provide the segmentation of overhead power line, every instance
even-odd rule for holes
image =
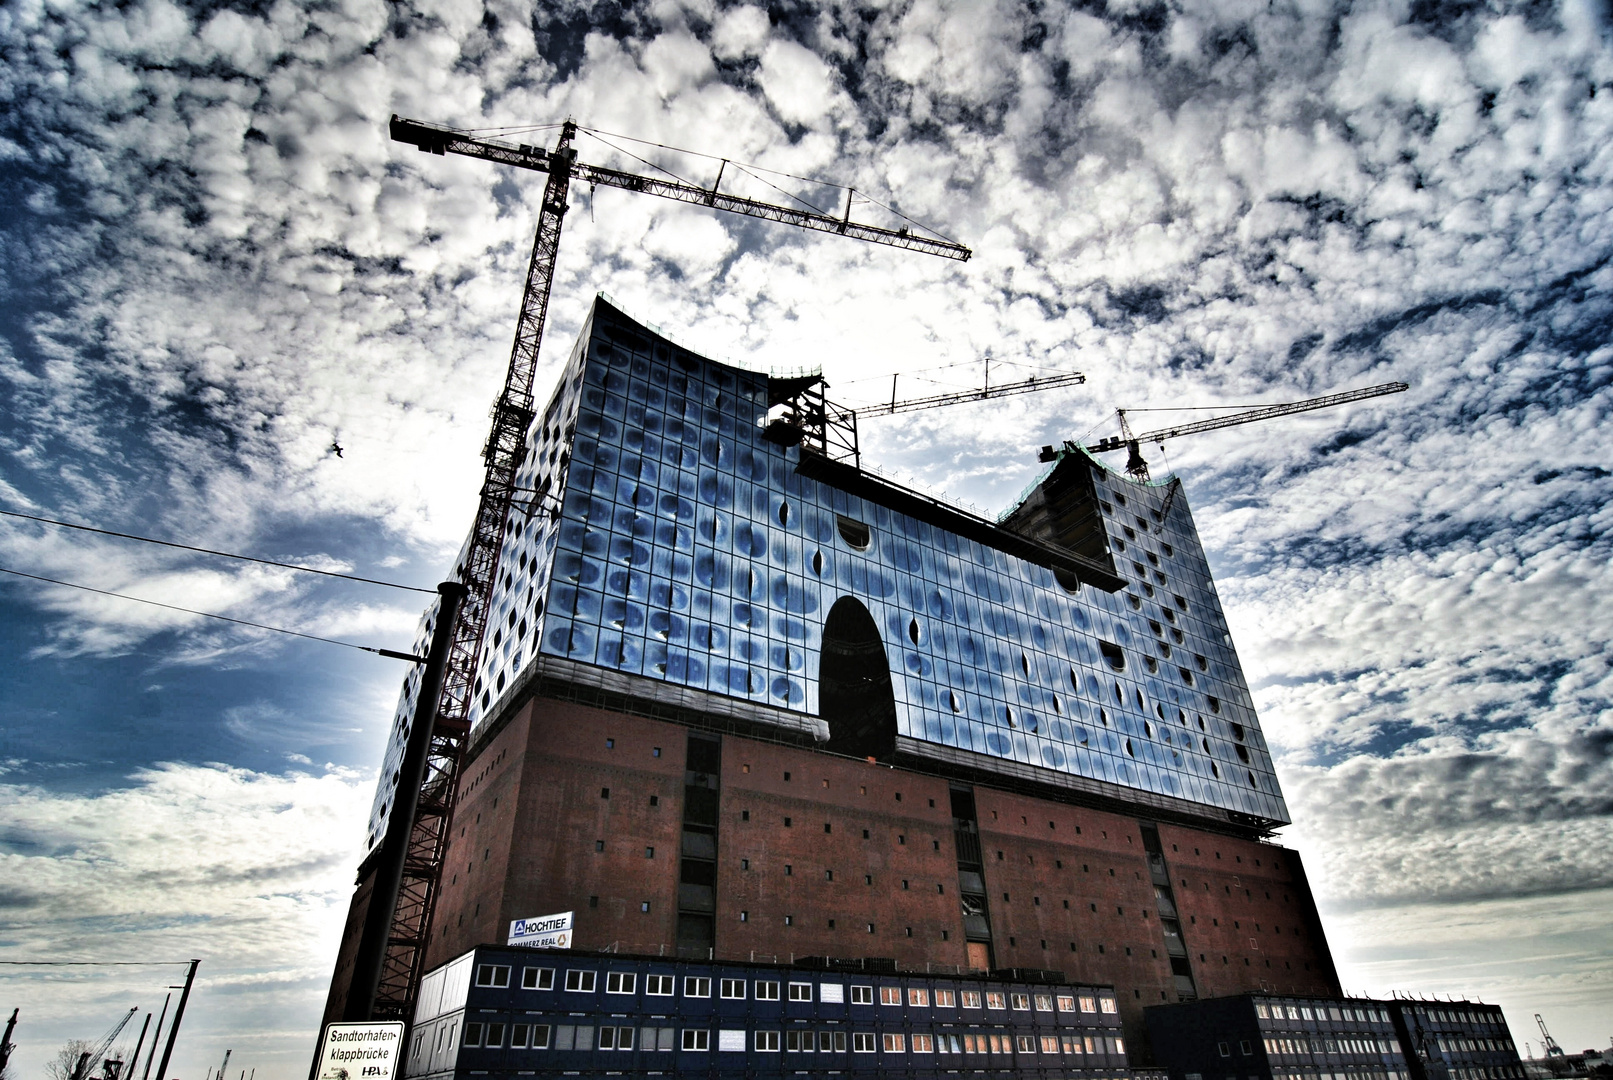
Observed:
[[[0,961],[0,966],[11,967],[185,967],[191,961]]]
[[[289,569],[301,572],[434,595],[434,590],[415,587],[387,581],[314,568],[302,565],[232,553],[73,523],[17,512],[0,510],[0,515],[83,531],[243,561]]]
[[[386,657],[424,663],[424,658],[413,654],[366,646],[202,611],[142,598],[0,567],[0,572],[22,578],[77,589],[83,591],[136,602],[175,611],[315,641],[338,645]]]

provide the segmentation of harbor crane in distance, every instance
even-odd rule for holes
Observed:
[[[138,1007],[133,1007],[126,1013],[92,1050],[82,1052],[74,1068],[71,1080],[87,1080],[123,1029],[138,1011]]]
[[[15,1007],[5,1026],[4,1034],[0,1036],[0,1075],[4,1074],[5,1068],[11,1054],[17,1048],[10,1040],[16,1026],[20,1009]]]
[[[1543,1038],[1543,1049],[1547,1058],[1566,1056],[1565,1052],[1550,1033],[1541,1013],[1535,1013],[1535,1019]]]
[[[1043,462],[1055,461],[1062,455],[1082,449],[1095,454],[1127,449],[1126,472],[1134,478],[1146,481],[1150,478],[1148,467],[1140,452],[1140,445],[1148,442],[1161,443],[1166,439],[1266,420],[1406,391],[1409,387],[1405,382],[1391,382],[1370,387],[1293,402],[1264,406],[1229,415],[1138,434],[1133,434],[1124,409],[1117,410],[1121,433],[1082,447],[1071,441],[1065,441],[1061,447],[1043,446],[1039,459]]]
[[[344,1020],[411,1020],[440,882],[460,767],[467,742],[476,666],[486,627],[497,567],[514,500],[516,477],[534,413],[534,381],[570,184],[578,180],[963,262],[973,254],[967,246],[905,228],[889,229],[852,221],[850,193],[843,214],[823,214],[721,192],[721,172],[711,188],[581,162],[573,145],[579,125],[566,120],[552,149],[491,139],[393,115],[390,138],[435,155],[455,154],[548,174],[505,379],[493,409],[493,424],[483,451],[485,474],[471,537],[441,613],[452,624],[435,699],[418,703],[403,761],[423,761],[417,772],[401,779],[387,827],[377,852],[371,896],[343,1009]]]

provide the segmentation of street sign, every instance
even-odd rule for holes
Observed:
[[[314,1080],[393,1080],[402,1075],[401,1056],[405,1026],[401,1021],[388,1022],[347,1022],[331,1023],[326,1026]]]
[[[567,912],[531,918],[514,920],[510,925],[507,945],[532,948],[568,948],[572,944],[574,912]]]

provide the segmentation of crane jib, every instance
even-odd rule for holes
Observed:
[[[1084,448],[1090,452],[1103,453],[1147,442],[1161,442],[1166,439],[1295,414],[1406,391],[1410,388],[1403,382],[1393,382],[1295,402],[1275,404],[1216,418],[1130,436],[1107,437]],[[1051,460],[1049,448],[1044,448],[1043,460]],[[1074,443],[1066,443],[1067,450],[1072,451],[1076,448]]]
[[[573,161],[570,169],[575,180],[647,194],[848,237],[965,262],[973,255],[969,247],[946,240],[916,235],[907,227],[891,229],[848,221],[848,217],[837,217],[723,193],[675,180],[657,178]],[[553,167],[552,154],[543,148],[480,138],[393,115],[389,127],[392,140],[417,146],[421,151],[439,155],[451,153],[546,173]]]

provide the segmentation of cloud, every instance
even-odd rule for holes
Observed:
[[[1613,894],[1606,889],[1487,901],[1422,903],[1323,914],[1347,990],[1381,997],[1394,993],[1475,998],[1501,1004],[1521,1053],[1534,1031],[1532,1014],[1544,1011],[1554,1032],[1573,1049],[1602,1044],[1606,1037],[1598,1023],[1606,1017],[1604,1003],[1613,992],[1613,942],[1605,915]],[[1536,1039],[1531,1053],[1542,1056]]]
[[[719,15],[713,30],[713,53],[725,59],[732,59],[747,55],[758,55],[768,37],[769,23],[766,11],[761,8],[745,5],[731,8]]]
[[[1379,910],[1419,941],[1437,932],[1432,897],[1474,926],[1511,918],[1508,874],[1573,906],[1605,889],[1609,621],[1610,388],[1613,60],[1604,13],[1591,2],[1432,9],[1374,0],[1339,11],[1301,3],[1112,4],[1105,10],[921,1],[852,16],[831,5],[769,13],[754,5],[383,5],[202,11],[145,0],[116,9],[16,5],[1,14],[0,165],[15,196],[0,213],[1,498],[130,531],[437,579],[461,541],[475,502],[486,413],[504,369],[544,178],[390,145],[384,127],[392,112],[549,142],[564,116],[647,141],[579,139],[585,159],[714,181],[722,157],[779,171],[723,169],[725,191],[839,208],[839,192],[778,173],[839,182],[976,248],[962,266],[677,206],[628,192],[574,190],[552,294],[540,394],[599,289],[702,350],[763,366],[822,365],[835,394],[873,399],[891,377],[971,385],[988,351],[997,371],[1084,370],[1084,388],[864,423],[867,461],[997,510],[1034,474],[1040,444],[1111,430],[1113,409],[1278,402],[1401,378],[1411,392],[1339,410],[1145,447],[1157,470],[1184,476],[1320,892],[1340,920]],[[338,637],[407,634],[415,610],[281,577],[8,529],[0,537],[6,565]],[[161,648],[161,663],[246,662],[239,633],[64,593],[16,589],[35,664]],[[216,710],[251,741],[297,710],[255,684]],[[859,198],[858,220],[904,222]]]
[[[774,41],[767,46],[761,57],[760,85],[782,118],[788,122],[809,126],[819,125],[826,119],[836,100],[834,81],[829,68],[817,55],[799,45],[785,41]]]
[[[138,770],[121,789],[72,794],[26,784],[0,783],[0,802],[7,825],[0,849],[0,915],[10,959],[175,960],[197,957],[202,961],[174,1068],[185,1076],[222,1057],[226,1045],[271,1074],[304,1068],[348,902],[373,777],[341,769],[273,775],[220,766],[168,765]],[[184,974],[176,968],[6,969],[11,989],[51,1003],[50,1009],[24,1007],[14,1066],[33,1074],[66,1038],[98,1036],[113,1013],[137,1003],[145,1010],[159,1010],[167,986]]]

